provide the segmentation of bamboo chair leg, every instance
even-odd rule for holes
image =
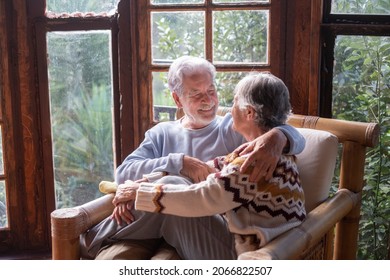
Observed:
[[[340,182],[339,189],[347,188],[353,192],[361,194],[363,186],[365,158],[365,147],[357,143],[345,141],[342,158],[343,157],[340,174]],[[336,226],[335,235],[335,246],[334,259],[356,259],[357,251],[357,244],[359,228],[361,202],[361,198],[356,206],[352,209],[350,213],[343,218]],[[346,172],[347,169],[351,172]]]

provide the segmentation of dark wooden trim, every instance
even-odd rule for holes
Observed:
[[[15,49],[18,45],[16,33],[12,30],[16,20],[13,2],[7,1],[0,1],[0,7],[0,46],[0,64],[1,102],[3,117],[2,143],[4,152],[3,156],[6,180],[7,196],[8,228],[0,230],[0,253],[6,253],[24,248],[26,244],[25,232],[23,228],[22,218],[25,213],[25,205],[22,198],[24,177],[22,170],[22,166],[24,161],[23,152],[23,146],[21,126],[16,124],[22,124],[20,108],[20,92],[18,72],[15,66],[19,64]]]
[[[268,44],[269,52],[269,59],[268,66],[270,72],[284,80],[285,80],[286,76],[286,40],[287,20],[286,22],[287,14],[287,5],[286,0],[280,0],[278,1],[272,1],[270,9],[270,27],[269,46]],[[265,68],[266,66],[259,66],[259,70],[263,67]]]
[[[118,87],[118,100],[119,106],[115,109],[118,116],[118,123],[115,127],[119,139],[115,143],[119,142],[116,153],[117,157],[116,162],[118,166],[124,159],[135,147],[133,135],[135,130],[132,114],[134,105],[132,97],[133,91],[136,90],[132,81],[136,78],[133,68],[134,67],[133,62],[136,57],[137,53],[135,50],[133,53],[134,45],[133,37],[136,28],[131,26],[131,20],[130,18],[132,14],[136,15],[136,11],[132,11],[130,1],[119,1],[118,11],[119,15],[117,20],[118,28],[118,80],[119,78]]]
[[[321,32],[320,25],[322,21],[323,15],[323,5],[322,0],[312,1],[311,11],[310,32],[310,40],[309,44],[310,48],[310,64],[309,77],[308,100],[308,104],[307,113],[310,115],[318,115],[319,111],[319,107],[318,107],[320,96],[320,72],[321,50]]]
[[[152,73],[150,69],[152,58],[152,54],[150,32],[151,28],[149,19],[151,11],[148,8],[147,1],[140,1],[137,3],[133,1],[135,9],[131,11],[133,12],[137,11],[137,15],[131,13],[130,17],[132,18],[131,25],[134,30],[133,34],[135,34],[132,39],[135,40],[132,50],[136,56],[133,61],[134,62],[133,67],[134,71],[137,76],[132,76],[135,78],[133,81],[135,87],[133,87],[133,114],[135,130],[133,137],[135,136],[135,145],[138,146],[144,138],[144,134],[153,124],[152,92]]]
[[[5,127],[7,140],[4,148],[6,152],[5,161],[6,162],[9,219],[8,244],[5,250],[9,252],[16,252],[24,250],[49,249],[49,225],[47,219],[47,204],[45,186],[43,182],[42,163],[40,154],[39,135],[40,131],[38,110],[36,70],[34,62],[34,45],[31,27],[27,13],[26,3],[22,0],[6,1],[2,15],[4,21],[3,28],[5,37],[1,38],[7,38],[7,45],[2,46],[5,55],[2,59],[2,66],[8,78],[9,87],[4,86],[5,99]],[[2,234],[7,231],[2,230]]]
[[[354,24],[356,28],[357,23],[359,25],[363,24],[364,25],[389,25],[390,23],[390,15],[364,14],[331,14],[327,15],[325,23],[347,24]]]
[[[313,1],[307,0],[300,1],[287,1],[286,36],[286,69],[285,82],[290,91],[290,96],[293,112],[297,114],[308,114],[309,91],[311,56],[311,47],[310,45],[312,29],[311,23],[312,17],[311,13],[312,9]]]
[[[334,53],[335,35],[331,32],[323,30],[322,42],[321,69],[320,73],[321,75],[320,100],[319,101],[319,116],[331,118],[332,116],[332,87],[333,75]]]
[[[35,19],[38,22],[42,22],[46,25],[47,31],[68,31],[91,30],[102,30],[111,29],[112,25],[112,21],[115,20],[115,16],[111,16],[109,17],[84,17],[60,18],[54,18],[52,19],[44,17]]]
[[[36,0],[32,1],[26,1],[27,3],[27,11],[30,18],[43,17],[45,14],[46,0]]]
[[[35,42],[32,46],[32,50],[35,50],[36,71],[38,92],[37,97],[39,110],[40,138],[41,155],[43,179],[46,192],[47,208],[47,222],[50,226],[50,213],[55,210],[55,202],[54,169],[52,140],[51,129],[51,122],[50,103],[48,83],[47,62],[46,34],[46,26],[43,22],[38,22],[33,25],[33,27],[31,31],[34,35]]]
[[[367,24],[359,24],[358,26],[355,24],[345,24],[330,23],[326,24],[322,24],[321,27],[323,30],[331,33],[337,35],[356,35],[379,36],[390,36],[390,24],[386,25],[382,24],[377,25]]]

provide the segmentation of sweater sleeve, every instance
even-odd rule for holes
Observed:
[[[234,162],[225,166],[220,172],[209,175],[205,181],[187,186],[183,185],[146,183],[141,183],[137,193],[135,204],[135,209],[151,212],[157,212],[189,217],[196,217],[221,214],[247,203],[255,198],[257,191],[256,184],[248,181],[249,175],[238,173],[238,167]]]
[[[140,178],[145,174],[161,171],[167,172],[171,174],[178,174],[182,168],[182,164],[184,155],[183,153],[167,153],[167,155],[163,155],[163,149],[167,149],[167,146],[173,141],[167,141],[160,137],[164,137],[164,133],[159,130],[158,126],[156,126],[145,133],[145,138],[138,148],[128,155],[120,166],[116,169],[115,176],[115,181],[119,184],[123,183],[127,180],[136,180]]]
[[[280,130],[284,133],[288,140],[290,149],[286,154],[290,155],[294,155],[298,154],[302,152],[305,146],[305,138],[301,135],[297,129],[289,125],[285,124],[277,127],[276,128]]]

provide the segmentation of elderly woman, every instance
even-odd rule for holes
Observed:
[[[113,216],[113,222],[117,222],[117,228],[111,232],[89,232],[85,240],[89,253],[93,254],[102,244],[96,241],[103,239],[95,236],[105,236],[105,243],[113,242],[118,239],[145,239],[162,237],[176,249],[182,259],[236,259],[242,250],[236,250],[236,244],[248,239],[252,240],[251,245],[262,246],[280,234],[300,224],[305,217],[304,196],[300,183],[297,167],[294,156],[282,155],[271,179],[267,181],[263,179],[256,183],[249,181],[251,169],[247,169],[245,173],[240,173],[240,168],[245,159],[245,155],[233,153],[226,156],[216,158],[208,163],[217,171],[208,176],[206,180],[193,185],[185,178],[174,176],[166,176],[155,182],[135,182],[129,181],[119,186],[113,202],[116,206]],[[243,135],[247,141],[251,141],[274,127],[285,123],[291,110],[288,89],[280,79],[269,73],[252,73],[237,83],[232,111],[234,129]],[[121,219],[127,221],[131,218],[131,223],[122,228]],[[130,198],[134,203],[134,209],[127,209]]]

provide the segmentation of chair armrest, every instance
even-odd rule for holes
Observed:
[[[80,259],[80,251],[79,236],[92,226],[98,223],[111,214],[114,208],[112,201],[114,194],[109,194],[77,207],[71,208],[57,209],[51,213],[51,224],[52,226],[51,230],[52,238],[52,259]]]
[[[307,217],[301,225],[279,236],[263,247],[257,250],[244,253],[237,258],[243,260],[268,259],[266,260],[275,259],[279,260],[296,259],[300,259],[307,250],[311,248],[319,242],[323,236],[333,229],[337,222],[350,212],[353,207],[360,201],[360,195],[352,192],[346,189],[342,189],[337,191],[335,195],[322,203],[308,214]]]

